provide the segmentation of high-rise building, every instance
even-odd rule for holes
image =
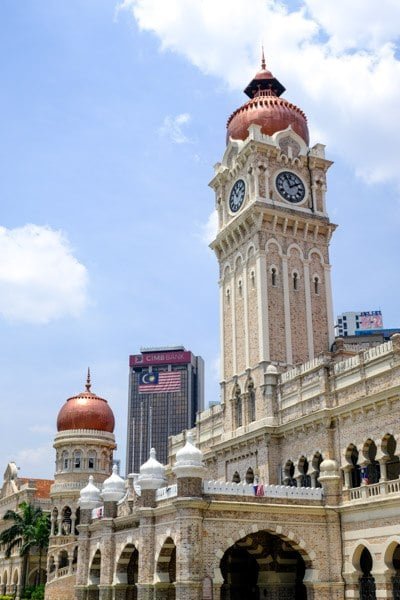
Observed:
[[[358,331],[364,331],[379,330],[383,328],[383,320],[381,311],[377,310],[372,311],[354,312],[355,311],[345,312],[337,316],[336,331],[336,335],[340,337],[346,337],[356,335]]]
[[[140,354],[130,356],[129,369],[129,392],[126,473],[138,472],[140,466],[148,456],[150,448],[154,447],[161,462],[166,463],[168,454],[168,437],[194,426],[197,412],[203,410],[204,398],[204,362],[202,358],[180,347],[142,348]]]

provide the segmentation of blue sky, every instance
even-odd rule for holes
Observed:
[[[241,91],[258,68],[260,44],[264,42],[269,67],[287,88],[286,97],[304,109],[308,116],[313,142],[327,143],[327,154],[335,163],[330,172],[328,198],[331,219],[340,225],[331,246],[335,311],[381,308],[386,327],[400,325],[398,294],[399,225],[398,104],[400,85],[397,30],[392,23],[400,21],[399,8],[393,0],[384,0],[376,9],[374,0],[363,0],[360,18],[360,0],[341,0],[324,8],[314,0],[287,3],[211,0],[127,0],[118,7],[116,0],[25,0],[23,4],[5,0],[2,4],[1,35],[0,154],[0,369],[2,417],[0,427],[0,454],[3,464],[16,459],[24,476],[52,476],[54,460],[51,446],[57,413],[66,398],[82,390],[87,366],[91,366],[94,391],[109,400],[117,419],[118,456],[124,460],[129,355],[148,345],[182,344],[205,358],[207,402],[218,398],[218,267],[206,240],[214,199],[207,184],[224,149],[226,119],[245,99]]]

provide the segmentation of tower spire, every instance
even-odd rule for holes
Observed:
[[[90,367],[88,367],[87,376],[85,387],[86,387],[86,391],[89,392],[91,391],[91,380]]]
[[[261,63],[261,68],[262,70],[266,70],[266,64],[264,52],[264,46],[262,45]]]

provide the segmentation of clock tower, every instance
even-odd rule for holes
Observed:
[[[229,117],[227,127],[227,145],[222,161],[215,166],[215,174],[210,184],[215,192],[218,217],[218,232],[211,246],[219,260],[220,275],[221,365],[223,402],[248,400],[247,410],[233,411],[232,418],[237,427],[264,416],[256,413],[262,404],[255,399],[264,395],[269,374],[309,361],[330,350],[333,339],[333,323],[329,255],[328,248],[335,225],[330,222],[326,209],[326,173],[332,163],[325,158],[324,146],[320,143],[310,147],[306,116],[299,108],[281,96],[285,89],[266,67],[263,56],[260,70],[244,91],[250,99]]]

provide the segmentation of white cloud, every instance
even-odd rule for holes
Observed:
[[[15,458],[15,462],[20,469],[20,477],[30,477],[39,478],[48,476],[49,469],[54,463],[54,450],[50,441],[48,444],[33,448],[27,448],[19,450]]]
[[[0,226],[0,313],[6,320],[39,323],[46,323],[53,319],[65,316],[79,316],[87,304],[87,285],[88,281],[87,270],[73,255],[68,241],[62,233],[47,227],[29,224],[19,228],[9,229]]]
[[[217,233],[218,227],[218,218],[217,211],[213,210],[210,214],[206,223],[202,225],[201,230],[201,234],[200,236],[203,242],[204,242],[208,245],[214,240]]]
[[[260,45],[264,43],[269,67],[288,89],[286,97],[300,106],[309,116],[313,143],[319,141],[328,144],[328,151],[340,153],[361,177],[369,181],[395,181],[400,185],[400,174],[395,157],[398,152],[397,141],[400,135],[400,120],[398,116],[398,100],[400,93],[400,62],[396,53],[396,45],[399,41],[400,3],[396,0],[338,0],[334,2],[322,2],[318,0],[304,0],[300,8],[293,11],[277,0],[179,0],[124,0],[118,7],[130,11],[141,29],[152,32],[160,39],[162,49],[177,52],[206,73],[220,77],[233,89],[243,89],[259,64]]]
[[[190,122],[190,115],[187,113],[183,113],[174,117],[167,115],[164,120],[162,125],[159,130],[160,135],[170,138],[173,143],[180,144],[186,143],[190,142],[190,140],[183,131],[183,126]]]

